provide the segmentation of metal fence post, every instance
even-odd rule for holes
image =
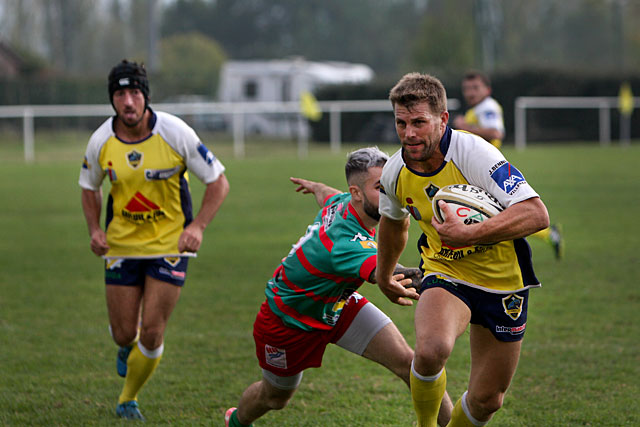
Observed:
[[[35,160],[34,137],[34,116],[32,108],[24,108],[23,113],[23,131],[24,153],[24,158],[26,163],[31,163]]]

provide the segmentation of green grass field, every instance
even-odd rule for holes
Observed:
[[[595,144],[535,145],[520,153],[506,147],[505,155],[522,170],[549,207],[552,221],[563,223],[567,246],[565,260],[556,261],[549,245],[531,238],[536,271],[544,286],[531,292],[528,326],[519,368],[504,405],[491,424],[497,426],[640,426],[640,293],[639,218],[640,144],[628,148],[601,148]],[[108,334],[101,261],[90,252],[77,179],[87,135],[68,134],[51,140],[37,134],[37,163],[25,166],[17,139],[10,135],[0,138],[0,425],[110,425],[117,422],[113,411],[123,382],[115,373],[116,347]],[[227,167],[232,192],[207,232],[198,258],[191,263],[188,281],[166,332],[165,353],[158,370],[139,396],[143,413],[151,425],[222,425],[224,409],[236,405],[243,388],[260,378],[250,331],[269,275],[317,212],[313,197],[295,193],[288,176],[301,176],[345,189],[343,174],[345,152],[333,156],[325,146],[311,146],[308,159],[297,160],[294,143],[248,145],[246,159],[234,160],[230,144],[207,143]],[[332,346],[326,352],[323,368],[307,370],[298,392],[286,410],[270,413],[255,424],[262,426],[411,426],[415,419],[408,389],[384,368]],[[464,391],[468,378],[468,335],[462,335],[448,364],[448,390],[454,400]],[[390,304],[373,285],[364,284],[361,291],[391,317],[413,345],[413,309]],[[417,259],[414,242],[418,235],[415,226],[402,263],[415,266]],[[195,205],[199,205],[203,185],[192,183]],[[381,147],[392,153],[396,147]]]

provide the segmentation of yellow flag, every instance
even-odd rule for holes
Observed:
[[[619,92],[618,106],[619,110],[622,115],[629,116],[632,114],[634,106],[634,101],[632,92],[630,84],[628,82],[624,82],[621,86]]]
[[[300,104],[301,114],[307,118],[312,121],[319,121],[322,116],[322,112],[319,107],[318,103],[314,95],[308,91],[303,91],[300,96]]]

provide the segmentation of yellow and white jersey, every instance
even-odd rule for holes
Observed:
[[[503,110],[499,103],[493,97],[486,97],[485,99],[470,109],[466,111],[464,118],[467,123],[484,128],[496,129],[504,134],[505,130],[503,116]],[[499,148],[501,144],[500,140],[497,139],[490,141],[493,145]]]
[[[421,267],[426,275],[436,274],[455,282],[482,289],[489,292],[504,293],[540,285],[533,271],[530,249],[525,239],[505,241],[490,245],[478,245],[456,248],[444,246],[435,230],[431,225],[432,209],[432,198],[440,188],[452,184],[471,184],[483,188],[489,192],[505,207],[538,196],[519,171],[505,159],[499,150],[478,136],[448,128],[440,143],[440,148],[445,157],[441,167],[433,173],[426,174],[410,169],[404,162],[401,149],[394,154],[384,166],[381,178],[381,190],[379,208],[382,215],[395,220],[402,220],[411,215],[417,220],[423,232],[418,244],[421,255]]]
[[[150,136],[138,142],[124,142],[115,135],[113,117],[104,122],[93,134],[89,141],[80,174],[79,183],[83,189],[99,191],[105,175],[110,179],[111,187],[106,208],[106,225],[107,243],[111,246],[106,258],[151,258],[180,255],[177,246],[179,237],[184,227],[190,223],[193,217],[187,169],[206,184],[216,181],[225,169],[221,163],[200,141],[194,130],[177,117],[167,113],[152,111]]]

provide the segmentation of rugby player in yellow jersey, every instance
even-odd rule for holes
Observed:
[[[126,419],[144,419],[138,407],[137,395],[157,366],[164,351],[163,336],[169,318],[178,300],[186,277],[188,258],[199,250],[205,228],[215,216],[230,188],[224,173],[224,166],[200,141],[193,129],[173,115],[152,110],[149,106],[149,87],[146,71],[143,65],[123,60],[112,69],[108,78],[108,93],[116,114],[101,125],[90,138],[78,181],[82,189],[82,206],[89,230],[91,251],[105,258],[106,299],[112,338],[120,346],[117,359],[117,374],[126,378],[116,409],[116,415]],[[193,217],[187,169],[207,186],[198,214]],[[111,185],[106,211],[105,230],[100,227],[102,204],[101,184],[107,176]]]
[[[478,426],[486,424],[500,407],[516,369],[526,325],[529,289],[540,286],[532,267],[530,249],[524,237],[548,226],[549,219],[546,207],[520,171],[506,160],[499,150],[474,134],[453,130],[447,125],[449,118],[444,87],[438,79],[430,75],[411,73],[404,76],[389,92],[401,147],[389,160],[382,171],[379,207],[381,216],[379,228],[376,279],[381,290],[393,302],[403,305],[412,305],[411,299],[418,299],[415,315],[416,341],[414,358],[411,369],[411,392],[419,426],[434,426],[446,384],[445,366],[457,338],[470,328],[471,367],[468,388],[454,406],[449,426]],[[440,224],[433,217],[431,199],[437,190],[449,184],[472,184],[486,189],[506,208],[499,214],[482,222],[466,225],[453,214],[445,202],[439,204],[447,219]],[[392,278],[393,269],[407,243],[410,215],[417,221],[423,233],[418,244],[424,276],[418,296]]]
[[[453,127],[460,130],[464,130],[480,136],[498,148],[500,148],[505,135],[502,106],[491,96],[492,91],[489,76],[477,70],[470,70],[464,76],[462,82],[462,92],[465,102],[469,108],[463,116],[458,116],[453,119]],[[564,242],[560,224],[554,224],[550,226],[532,235],[532,236],[543,240],[551,246],[557,259],[561,259],[564,252]]]

